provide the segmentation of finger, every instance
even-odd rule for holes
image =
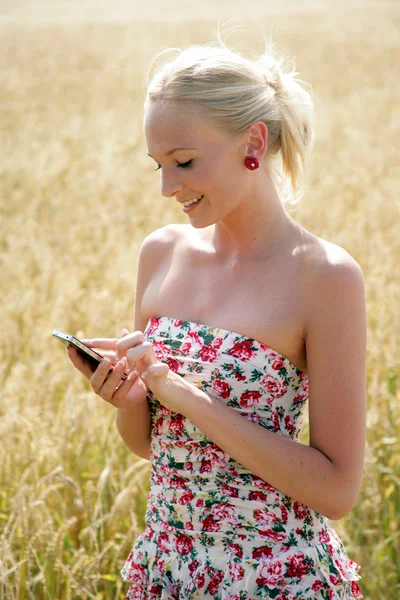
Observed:
[[[131,389],[139,377],[139,373],[136,371],[132,371],[128,376],[126,380],[121,383],[114,393],[110,402],[115,406],[121,406],[124,402],[125,399]]]
[[[93,369],[88,362],[83,359],[76,351],[72,346],[68,346],[66,349],[68,356],[75,368],[76,368],[87,377],[90,378],[93,374]]]
[[[125,328],[123,328],[121,332],[121,338],[126,336],[129,335],[129,330]],[[118,348],[116,348],[116,355],[117,359],[120,359],[121,357],[119,353]]]
[[[146,341],[139,345],[135,347],[130,349],[126,354],[127,361],[130,367],[134,366],[137,361],[143,361],[146,367],[151,365],[157,362],[157,359],[155,355],[154,349],[151,343]]]
[[[109,375],[110,368],[112,368],[110,360],[108,358],[104,358],[90,378],[89,380],[93,390],[95,393],[100,395],[100,392],[106,380]],[[110,377],[113,375],[111,373]]]
[[[117,362],[116,357],[116,352],[111,350],[104,350],[100,352],[97,352],[104,358],[106,357],[110,359],[111,363],[114,364]]]
[[[85,339],[81,340],[83,343],[92,348],[107,349],[115,350],[116,348],[117,338],[92,338],[90,339]]]
[[[169,370],[169,368],[167,364],[163,363],[157,363],[148,367],[141,377],[144,379],[148,379],[152,377],[161,378],[166,378],[168,374]]]
[[[122,377],[124,373],[126,362],[124,357],[122,360],[118,361],[109,377],[105,380],[98,394],[105,400],[109,402],[111,401],[116,389],[122,382]]]
[[[143,333],[140,331],[136,331],[129,334],[119,339],[116,344],[116,350],[121,356],[125,355],[126,351],[138,345],[143,343],[145,339]]]

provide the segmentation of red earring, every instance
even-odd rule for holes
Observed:
[[[254,157],[247,156],[245,159],[245,166],[250,170],[254,170],[258,168],[259,168],[259,162],[257,158],[252,158]]]

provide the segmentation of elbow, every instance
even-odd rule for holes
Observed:
[[[338,521],[342,519],[348,515],[352,510],[356,502],[356,498],[345,502],[342,500],[337,499],[335,503],[330,505],[324,514],[330,520]]]
[[[339,506],[330,507],[330,509],[329,510],[325,512],[325,516],[330,520],[337,521],[342,519],[350,512],[352,507],[348,508],[342,507],[338,505]]]

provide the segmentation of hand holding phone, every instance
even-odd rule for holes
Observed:
[[[75,349],[77,353],[82,359],[86,361],[91,368],[93,374],[102,361],[104,357],[95,351],[82,341],[70,334],[65,333],[59,330],[55,329],[52,334],[55,337],[61,341],[67,348],[71,346]],[[121,378],[125,380],[128,374],[124,373]]]
[[[67,347],[69,358],[75,367],[87,376],[94,392],[116,407],[123,408],[131,406],[146,399],[146,387],[135,370],[128,374],[124,371],[128,366],[125,358],[118,360],[116,349],[117,339],[113,338],[102,338],[91,340],[80,340],[76,337],[56,329],[52,335],[58,339]],[[104,356],[95,351],[91,346],[105,350]],[[130,332],[124,329],[122,333],[122,338]]]

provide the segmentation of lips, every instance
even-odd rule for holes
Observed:
[[[203,199],[204,195],[200,195],[198,196],[188,200],[182,201],[179,202],[185,207],[187,207],[193,204],[194,204],[202,199]]]

